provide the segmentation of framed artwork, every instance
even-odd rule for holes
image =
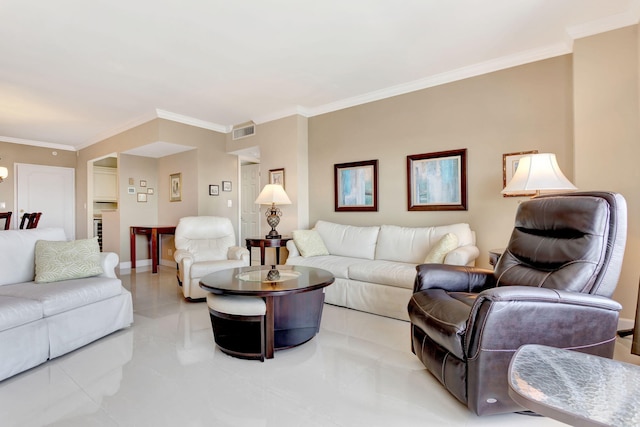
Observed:
[[[182,187],[181,180],[181,173],[170,174],[170,202],[181,201],[181,191]]]
[[[335,211],[378,211],[378,160],[371,160],[367,161],[337,164],[334,165]]]
[[[407,156],[407,177],[408,211],[434,211],[457,210],[467,210],[466,149],[445,151]]]
[[[136,192],[135,187],[131,186],[130,185],[127,189],[127,193],[132,195],[137,193]]]
[[[284,168],[279,168],[281,169],[275,169],[269,170],[269,183],[272,184],[277,184],[281,185],[284,189],[285,185],[284,176]]]
[[[154,189],[152,188],[147,188],[147,194],[152,195],[154,194]]]
[[[140,180],[140,187],[147,187],[147,181],[145,180]]]
[[[147,202],[147,193],[137,193],[137,202]]]
[[[517,168],[520,159],[525,156],[532,154],[537,154],[539,150],[530,150],[532,151],[527,151],[503,154],[503,190],[513,177]],[[536,191],[525,191],[521,193],[503,194],[503,197],[509,197],[532,196],[536,194]]]
[[[209,195],[212,196],[218,196],[219,194],[219,185],[209,185]]]
[[[232,185],[231,181],[222,181],[222,191],[229,192],[233,191],[232,190]]]

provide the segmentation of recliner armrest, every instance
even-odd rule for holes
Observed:
[[[452,292],[471,292],[476,293],[496,286],[496,281],[492,270],[474,267],[460,266],[441,264],[421,264],[416,267],[417,273],[414,285],[414,293],[426,289],[441,289]]]
[[[592,307],[615,311],[619,311],[623,308],[618,302],[607,297],[582,293],[527,286],[504,286],[486,290],[478,295],[476,302],[478,305],[483,299],[498,302],[542,302],[557,303]]]
[[[250,253],[248,249],[244,247],[236,246],[230,246],[227,253],[227,258],[230,260],[240,260],[245,259],[248,263]]]
[[[192,253],[186,250],[182,249],[177,249],[174,253],[174,259],[179,265],[183,259],[188,258],[193,259],[194,257]]]

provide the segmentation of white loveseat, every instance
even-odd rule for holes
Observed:
[[[0,231],[0,380],[4,379],[71,351],[127,326],[133,323],[132,297],[115,274],[114,268],[118,263],[118,256],[114,253],[99,253],[94,255],[102,273],[89,277],[40,283],[34,281],[36,274],[36,242],[66,242],[66,237],[63,228],[43,228],[39,229]]]
[[[466,223],[427,227],[404,227],[389,225],[363,227],[338,224],[319,220],[314,227],[326,248],[328,255],[302,256],[296,244],[295,238],[287,243],[289,253],[286,264],[316,267],[330,271],[336,278],[335,282],[326,289],[325,302],[336,305],[408,321],[407,306],[412,294],[417,265],[424,263],[426,258],[441,241],[452,234],[456,235],[457,247],[445,254],[442,263],[457,265],[474,265],[476,259],[479,255],[479,251],[475,244],[475,234]]]

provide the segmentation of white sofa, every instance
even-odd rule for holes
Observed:
[[[479,255],[479,251],[475,244],[475,234],[466,223],[418,228],[388,225],[364,227],[338,224],[319,220],[314,227],[328,251],[328,255],[302,257],[294,239],[286,243],[289,253],[286,264],[316,267],[330,271],[336,278],[335,282],[326,289],[325,302],[336,305],[408,321],[407,306],[412,294],[417,265],[422,264],[432,248],[448,233],[456,234],[458,247],[445,254],[443,263],[457,265],[474,265],[476,259]]]
[[[99,253],[100,263],[103,273],[91,277],[42,283],[35,283],[36,241],[66,241],[64,230],[59,228],[0,231],[0,381],[85,345],[117,330],[129,326],[133,321],[132,295],[123,286],[113,270],[118,263],[118,256],[114,253]]]

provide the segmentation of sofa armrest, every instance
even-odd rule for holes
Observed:
[[[99,276],[113,278],[117,278],[115,273],[115,269],[119,262],[119,257],[116,253],[110,252],[100,252],[101,260],[101,266],[104,272]]]
[[[475,266],[475,260],[479,257],[480,253],[479,248],[473,245],[465,245],[457,248],[451,251],[446,255],[444,260],[444,264],[452,265],[467,266]]]
[[[298,249],[293,240],[289,240],[286,244],[286,248],[288,251],[288,259],[290,258],[297,257],[301,256],[301,255]]]
[[[470,292],[477,293],[483,290],[492,288],[496,286],[496,280],[492,270],[473,267],[448,265],[444,264],[421,264],[416,267],[417,273],[414,286],[414,292],[429,289],[441,289],[452,292]]]
[[[238,246],[233,246],[228,248],[227,258],[230,260],[242,260],[246,261],[248,266],[250,253],[247,248]]]

